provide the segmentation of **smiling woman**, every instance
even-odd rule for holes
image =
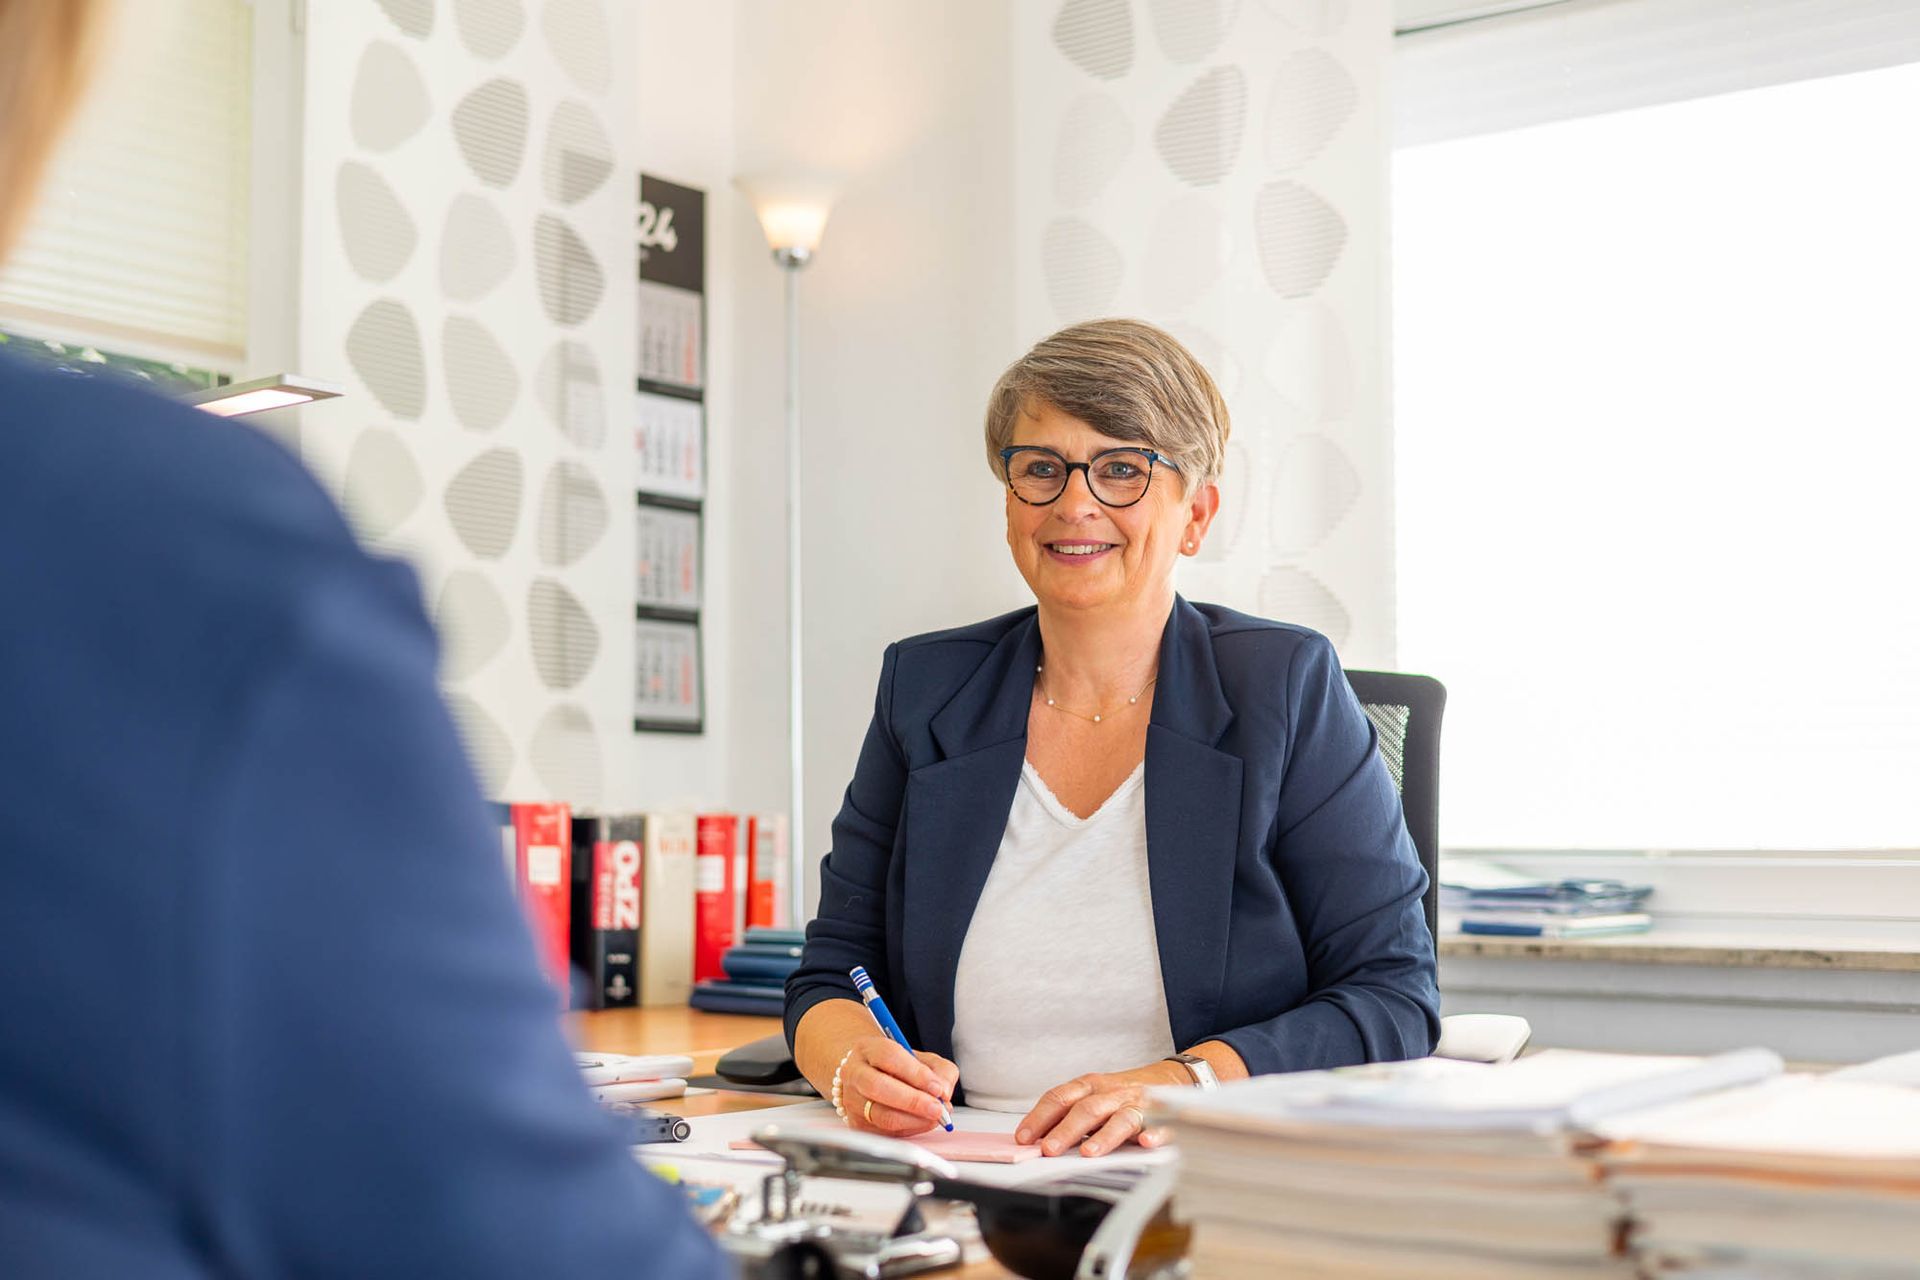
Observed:
[[[926,1131],[962,1087],[972,1105],[1023,1113],[1017,1134],[1053,1155],[1163,1139],[1143,1126],[1145,1088],[1426,1054],[1438,1029],[1432,946],[1420,905],[1426,883],[1368,724],[1326,639],[1306,629],[1183,601],[1172,588],[1177,558],[1198,552],[1220,505],[1218,479],[1230,422],[1208,372],[1170,335],[1139,321],[1078,324],[1045,340],[1007,370],[989,397],[985,445],[1005,494],[1006,542],[1037,603],[1014,614],[888,647],[874,717],[822,868],[821,906],[788,993],[787,1026],[801,1070],[861,1128],[896,1135]],[[882,987],[917,1056],[877,1034],[846,976],[858,964]]]

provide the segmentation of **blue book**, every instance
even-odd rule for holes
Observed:
[[[696,985],[689,1002],[692,1007],[711,1012],[773,1016],[783,1016],[785,1007],[784,992],[780,987],[755,987],[707,979]]]
[[[756,944],[791,947],[799,947],[805,943],[805,930],[780,929],[761,926],[748,927],[742,940],[746,944]]]
[[[1470,935],[1554,938],[1585,937],[1648,932],[1652,924],[1652,917],[1643,911],[1592,916],[1569,916],[1537,915],[1516,911],[1497,915],[1484,914],[1463,916],[1460,925],[1460,933]]]
[[[728,979],[781,984],[799,966],[798,957],[770,956],[746,951],[736,946],[722,955],[722,967]]]

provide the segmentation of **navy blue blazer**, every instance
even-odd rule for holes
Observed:
[[[1371,726],[1352,694],[1329,641],[1311,631],[1177,598],[1161,642],[1158,680],[1145,752],[1145,806],[1152,905],[1173,1041],[1181,1050],[1214,1038],[1232,1046],[1256,1075],[1426,1055],[1438,1037],[1438,1005],[1433,946],[1421,905],[1427,884]],[[848,969],[866,965],[914,1046],[951,1058],[955,970],[968,927],[1003,834],[1021,771],[1040,640],[1036,611],[1030,608],[986,622],[897,642],[885,652],[874,715],[822,867],[820,907],[785,999],[788,1038],[805,1012],[823,999],[854,998]]]
[[[365,554],[311,476],[267,436],[112,381],[52,374],[0,355],[0,1153],[0,1272],[9,1277],[416,1276],[721,1276],[725,1262],[670,1189],[641,1169],[585,1089],[557,1023],[557,1005],[500,862],[499,842],[435,684],[436,646],[412,571]]]

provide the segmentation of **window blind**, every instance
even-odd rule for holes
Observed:
[[[1416,145],[1783,83],[1920,61],[1920,6],[1909,0],[1570,0],[1402,34],[1395,45],[1394,125],[1396,146]],[[1458,16],[1437,6],[1421,15],[1435,20],[1486,12],[1482,4]]]
[[[50,169],[37,213],[0,274],[0,325],[43,336],[87,339],[144,355],[240,361],[246,347],[250,180],[251,6],[243,0],[150,0],[119,8],[123,23],[104,56],[92,92]]]

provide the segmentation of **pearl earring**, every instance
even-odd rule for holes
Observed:
[[[1186,543],[1186,549],[1190,551],[1194,549],[1196,544],[1191,540]]]

